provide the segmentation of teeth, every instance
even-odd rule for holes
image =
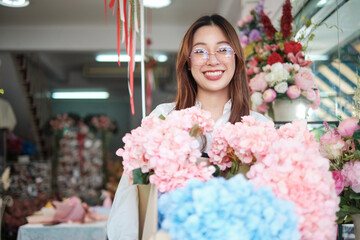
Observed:
[[[210,76],[217,76],[221,74],[222,74],[223,71],[218,71],[214,72],[205,72],[205,75]]]

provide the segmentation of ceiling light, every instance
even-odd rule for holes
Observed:
[[[168,59],[167,55],[163,54],[158,54],[160,55],[155,55],[154,57],[157,62],[166,62]]]
[[[118,62],[118,55],[116,54],[100,54],[96,56],[95,59],[98,62]],[[130,57],[127,55],[120,55],[120,62],[128,62],[130,61]],[[139,55],[135,55],[135,62],[140,62],[141,60],[141,56]]]
[[[171,4],[171,0],[144,0],[143,4],[144,4],[145,7],[152,8],[162,8],[167,6]]]
[[[0,0],[0,5],[2,5],[8,7],[13,7],[17,8],[21,7],[25,7],[29,5],[29,0]]]
[[[52,94],[52,98],[55,99],[108,99],[109,97],[109,93],[105,91],[54,91]]]

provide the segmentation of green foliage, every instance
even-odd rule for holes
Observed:
[[[353,214],[359,214],[360,212],[360,194],[354,192],[351,188],[347,187],[345,187],[343,191],[340,195],[340,209],[337,214],[338,219],[338,223],[346,223],[352,220],[350,216]]]
[[[132,171],[133,175],[133,183],[136,184],[149,184],[149,177],[150,173],[149,172],[145,173],[144,174],[141,170],[141,168],[137,168],[139,169],[136,169]]]

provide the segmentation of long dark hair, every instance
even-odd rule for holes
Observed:
[[[229,85],[229,93],[232,103],[231,112],[229,122],[233,123],[241,121],[241,117],[249,114],[250,109],[249,100],[249,90],[245,69],[244,57],[237,33],[230,23],[220,15],[215,14],[210,16],[204,16],[200,18],[192,24],[186,33],[183,39],[178,53],[176,66],[178,87],[177,90],[177,95],[175,100],[176,104],[175,110],[184,109],[195,105],[197,90],[197,85],[189,69],[190,67],[189,57],[191,52],[194,34],[200,28],[204,26],[218,26],[223,31],[235,53],[235,73]]]

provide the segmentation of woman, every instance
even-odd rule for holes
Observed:
[[[259,121],[267,121],[265,117],[249,110],[249,90],[245,72],[244,57],[236,32],[229,22],[219,15],[200,17],[188,30],[183,39],[178,53],[177,64],[177,73],[178,87],[176,101],[172,103],[160,104],[150,115],[168,115],[173,109],[178,110],[194,106],[201,108],[210,112],[212,117],[216,123],[214,129],[228,121],[232,123],[241,121],[241,117],[249,114],[255,117]],[[108,222],[108,236],[110,240],[114,239],[129,240],[138,239],[138,205],[137,188],[133,185],[129,185],[128,179],[123,177],[120,182]],[[204,142],[203,140],[204,151],[207,152],[212,138],[212,134],[207,134]]]

